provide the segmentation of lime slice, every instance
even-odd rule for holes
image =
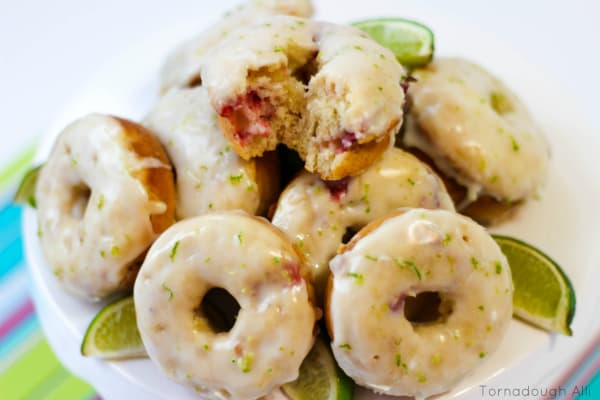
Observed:
[[[421,67],[427,65],[433,57],[434,49],[434,34],[428,27],[420,23],[410,20],[398,18],[384,18],[380,19],[373,19],[356,22],[353,25],[366,32],[376,41],[393,52],[400,63],[409,68]]]
[[[351,400],[353,395],[354,384],[351,379],[346,376],[336,364],[332,354],[325,342],[318,337],[314,346],[301,365],[298,379],[296,381],[283,385],[282,389],[291,400]]]
[[[35,208],[36,206],[35,191],[37,179],[41,168],[43,165],[38,166],[34,167],[27,171],[20,183],[13,200],[14,203],[27,204]]]
[[[146,353],[137,327],[136,316],[133,297],[129,296],[112,303],[104,307],[94,318],[88,327],[81,346],[81,351],[82,355],[104,359],[120,359],[142,357],[146,357]]]
[[[507,258],[511,269],[515,289],[513,298],[514,314],[518,317],[541,328],[571,336],[572,332],[570,326],[575,313],[576,303],[575,293],[571,283],[558,264],[545,254],[532,246],[517,239],[504,236],[492,235]]]

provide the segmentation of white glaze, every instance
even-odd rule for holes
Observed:
[[[139,329],[149,356],[171,379],[193,387],[204,396],[211,399],[254,399],[267,394],[279,385],[297,378],[300,364],[313,344],[313,329],[318,314],[309,301],[309,284],[301,277],[302,261],[284,235],[266,221],[240,212],[223,212],[209,214],[182,221],[169,228],[152,246],[136,280],[134,295]],[[234,326],[229,332],[216,334],[208,327],[204,318],[195,317],[194,312],[206,292],[213,287],[225,288],[239,303],[241,308]]]
[[[312,14],[312,6],[310,0],[250,0],[225,14],[221,20],[210,27],[197,36],[183,43],[168,57],[161,71],[161,91],[165,92],[172,87],[186,87],[199,75],[204,58],[209,50],[225,38],[233,31],[244,26],[250,25],[267,17],[281,14],[308,17]]]
[[[323,290],[329,271],[328,262],[335,255],[347,228],[358,230],[373,220],[401,207],[443,208],[449,210],[454,210],[453,203],[439,177],[426,165],[410,154],[398,149],[390,149],[380,161],[370,167],[365,173],[349,179],[347,191],[337,199],[331,195],[329,189],[317,175],[304,172],[291,182],[280,197],[272,222],[294,239],[298,247],[304,254],[312,270],[315,285],[319,293]]]
[[[214,107],[217,111],[249,92],[247,76],[249,71],[287,68],[290,72],[311,61],[315,54],[318,70],[309,83],[306,95],[308,102],[305,118],[307,129],[318,129],[318,120],[328,118],[330,107],[336,107],[340,131],[329,132],[329,139],[335,138],[347,131],[355,134],[359,142],[371,140],[373,136],[380,136],[399,126],[402,120],[402,108],[405,98],[399,82],[405,72],[392,53],[371,39],[368,35],[353,27],[317,22],[301,18],[278,16],[237,31],[212,50],[203,67],[203,83],[207,88]],[[329,90],[328,96],[324,96],[322,90]]]
[[[218,126],[217,117],[209,103],[205,88],[200,87],[189,89],[174,89],[161,98],[158,103],[145,119],[145,125],[156,134],[167,152],[177,174],[177,216],[182,219],[202,214],[211,211],[240,209],[255,215],[259,210],[261,189],[256,180],[256,168],[255,161],[245,161],[238,157],[222,134]]]
[[[416,82],[411,85],[409,92],[412,105],[411,114],[421,130],[408,130],[403,143],[410,147],[417,147],[429,155],[443,172],[468,188],[470,193],[469,200],[475,200],[480,192],[494,197],[499,200],[515,201],[530,197],[540,185],[546,173],[549,155],[547,143],[524,105],[504,84],[480,67],[465,60],[440,58],[435,60],[428,68],[415,71]],[[492,106],[492,95],[498,96],[510,105],[511,110],[504,113],[497,113]]]
[[[97,298],[108,295],[119,289],[130,263],[143,253],[157,236],[154,232],[149,217],[164,212],[166,208],[165,203],[151,202],[144,186],[131,173],[148,168],[171,168],[159,160],[151,158],[141,159],[124,145],[123,127],[114,117],[92,114],[78,120],[65,128],[58,138],[48,160],[40,172],[36,190],[38,209],[39,234],[46,258],[56,277],[68,291],[82,297]],[[78,186],[87,186],[91,191],[89,202],[74,197],[73,188]]]
[[[359,384],[385,394],[424,397],[448,390],[483,361],[498,347],[511,319],[513,287],[508,263],[496,243],[484,229],[468,218],[445,210],[410,209],[399,215],[390,217],[372,231],[357,241],[352,249],[342,252],[330,262],[333,280],[328,313],[333,335],[332,349],[340,367]],[[427,291],[439,292],[442,299],[453,301],[452,311],[445,322],[414,325],[404,317],[403,298]]]

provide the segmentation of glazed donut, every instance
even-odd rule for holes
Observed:
[[[279,187],[279,171],[276,154],[272,152],[266,153],[265,157],[244,161],[237,156],[219,130],[216,115],[210,106],[206,90],[200,87],[189,89],[175,89],[163,96],[145,119],[145,125],[156,134],[163,145],[175,169],[176,175],[177,203],[176,213],[180,220],[212,211],[240,209],[252,214],[264,214],[276,198]]]
[[[196,85],[201,82],[200,71],[204,58],[209,50],[238,28],[251,25],[267,17],[275,15],[290,15],[304,17],[310,17],[312,13],[312,6],[310,0],[250,0],[225,14],[221,20],[197,36],[181,44],[167,59],[161,71],[161,92],[166,93],[170,88],[177,87],[182,88]]]
[[[271,222],[295,240],[298,247],[303,253],[311,267],[316,290],[321,299],[329,273],[328,263],[342,243],[345,233],[349,229],[357,231],[373,220],[401,207],[441,208],[454,211],[454,206],[441,180],[429,167],[410,154],[400,149],[392,149],[385,153],[384,157],[361,175],[339,181],[323,181],[316,175],[304,172],[291,182],[280,197]]]
[[[301,362],[308,353],[314,340],[314,329],[318,314],[312,304],[310,284],[305,281],[303,260],[286,236],[267,221],[239,212],[212,213],[179,222],[166,231],[151,247],[136,281],[134,295],[138,326],[146,349],[151,359],[172,379],[194,388],[209,399],[254,399],[264,395],[280,385],[297,378]],[[208,318],[199,306],[210,288],[220,288],[229,292],[241,306],[232,328],[227,332],[218,333],[210,327]]]
[[[68,291],[81,297],[97,299],[125,289],[131,288],[146,250],[158,235],[174,222],[175,192],[171,165],[158,140],[142,126],[120,118],[97,114],[91,114],[76,121],[64,129],[58,138],[47,161],[41,170],[36,187],[37,211],[40,240],[47,260],[57,278]]]
[[[327,295],[326,316],[335,358],[342,369],[359,384],[382,394],[424,397],[446,391],[488,357],[499,345],[511,320],[513,286],[508,263],[498,246],[485,229],[466,217],[444,210],[406,209],[390,214],[366,226],[330,262],[331,274]],[[424,311],[415,306],[417,295],[435,294],[439,297],[433,304],[433,318],[424,318]]]
[[[278,16],[238,31],[213,49],[206,59],[202,70],[203,84],[208,90],[212,105],[219,115],[223,131],[237,153],[245,159],[257,156],[281,143],[297,151],[304,161],[306,170],[318,173],[323,179],[334,180],[360,173],[379,158],[389,146],[402,121],[404,94],[400,84],[405,71],[391,52],[374,41],[365,33],[351,27],[317,22],[300,18]]]
[[[469,190],[459,209],[477,199],[480,194],[490,196],[500,201],[511,202],[522,200],[532,195],[540,185],[545,175],[549,156],[547,143],[524,105],[503,83],[479,66],[463,59],[439,58],[425,68],[413,72],[417,81],[411,85],[408,93],[411,106],[411,115],[419,129],[407,130],[403,140],[405,146],[417,148],[429,156],[441,171]]]

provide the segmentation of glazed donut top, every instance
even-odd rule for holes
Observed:
[[[212,211],[239,209],[255,214],[261,211],[261,189],[257,182],[255,161],[245,161],[238,157],[222,134],[218,126],[217,118],[209,103],[206,91],[202,86],[190,89],[175,89],[164,95],[145,119],[145,124],[159,137],[175,167],[177,174],[177,214],[179,218],[186,218]]]
[[[356,382],[380,393],[424,397],[446,391],[496,350],[511,320],[513,287],[509,265],[498,246],[485,229],[466,217],[444,210],[410,209],[394,213],[373,222],[356,235],[331,262],[332,282],[327,308],[328,323],[333,338],[332,348],[339,364]],[[432,322],[411,322],[406,315],[407,299],[423,292],[437,292],[441,301],[439,307],[440,317]]]
[[[220,21],[209,28],[196,37],[187,41],[177,48],[168,58],[161,71],[161,92],[165,92],[172,87],[186,87],[200,80],[200,71],[203,60],[209,50],[225,38],[233,31],[241,27],[250,25],[259,21],[264,18],[275,15],[291,15],[305,17],[310,17],[312,13],[312,6],[310,0],[251,0],[224,15]]]
[[[363,174],[355,177],[333,182],[324,182],[315,174],[303,172],[289,184],[280,197],[272,222],[295,240],[297,245],[304,254],[313,270],[313,277],[318,292],[322,291],[328,274],[328,262],[335,254],[348,227],[358,230],[374,219],[398,208],[410,206],[426,208],[441,208],[454,211],[454,206],[441,180],[429,167],[407,152],[394,148],[386,152],[383,159],[373,165]]]
[[[82,297],[97,298],[105,296],[125,287],[130,264],[147,249],[160,232],[173,222],[174,198],[174,191],[170,164],[159,143],[154,139],[156,148],[152,156],[142,157],[131,147],[132,142],[142,143],[140,147],[149,146],[152,142],[147,135],[137,138],[128,122],[110,116],[92,114],[74,122],[62,131],[55,144],[47,162],[41,170],[36,189],[39,234],[46,257],[55,275],[69,291]],[[143,178],[149,169],[168,172],[160,186],[162,199],[155,197]],[[160,229],[154,229],[152,219],[160,214],[169,218]],[[131,272],[137,272],[137,266]]]
[[[319,316],[311,301],[311,287],[303,277],[305,267],[301,258],[285,235],[265,220],[239,212],[212,213],[178,222],[168,230],[153,244],[139,273],[134,291],[138,324],[147,352],[167,375],[184,384],[194,386],[196,390],[212,399],[253,399],[265,395],[278,386],[297,378],[302,361],[312,346],[315,321]],[[209,326],[203,313],[196,311],[207,291],[215,287],[225,289],[236,299],[241,308],[230,331],[217,333]]]
[[[312,62],[316,62],[316,72],[308,82],[307,103],[308,112],[315,116],[334,107],[340,121],[341,129],[331,133],[331,137],[323,139],[335,140],[343,132],[352,132],[352,141],[363,142],[380,138],[382,132],[396,131],[389,125],[399,126],[402,120],[404,94],[399,83],[405,72],[403,68],[396,60],[392,52],[372,40],[366,33],[351,27],[286,16],[276,16],[260,23],[237,31],[212,50],[202,69],[203,83],[207,88],[214,108],[220,114],[223,109],[248,93],[248,72],[286,68],[290,71],[294,71]],[[332,98],[318,91],[325,91],[335,97],[335,104],[324,104]]]
[[[463,59],[439,58],[427,67],[414,72],[417,82],[411,85],[409,95],[412,104],[411,113],[420,129],[407,131],[404,141],[405,145],[419,148],[430,156],[443,173],[455,179],[470,190],[470,200],[475,200],[478,192],[492,196],[499,200],[513,201],[523,199],[533,194],[545,176],[549,157],[548,146],[538,127],[532,119],[523,103],[501,82],[482,68]]]

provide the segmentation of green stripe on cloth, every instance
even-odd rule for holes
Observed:
[[[4,165],[0,169],[0,192],[6,191],[17,179],[21,177],[28,167],[29,167],[37,149],[37,145],[31,145],[11,160],[8,164]]]
[[[93,389],[65,371],[52,352],[46,340],[41,340],[35,345],[0,376],[0,392],[3,400],[54,399],[82,399],[93,393]]]
[[[65,378],[59,386],[55,387],[55,389],[42,398],[45,400],[54,400],[77,399],[84,399],[91,398],[95,393],[91,387],[84,382],[65,372]]]

